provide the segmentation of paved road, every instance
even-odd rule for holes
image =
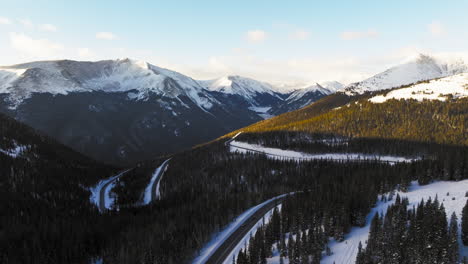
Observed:
[[[272,157],[276,157],[282,159],[305,160],[303,161],[318,160],[331,161],[354,162],[364,162],[362,163],[371,162],[375,162],[384,163],[392,165],[400,161],[387,160],[384,158],[380,158],[378,159],[374,157],[362,158],[357,159],[349,157],[345,158],[334,158],[302,157],[293,157],[276,154],[250,148],[248,148],[231,144],[234,139],[234,137],[224,143],[228,146],[240,149],[245,150],[252,153],[256,153]],[[416,158],[412,160],[404,161],[399,162],[405,162],[417,160]],[[313,155],[315,154],[310,154]]]
[[[105,196],[106,190],[109,186],[110,184],[114,182],[123,175],[131,169],[119,173],[119,174],[114,176],[107,180],[107,181],[101,188],[99,192],[99,209],[102,213],[103,212],[107,209],[105,205],[105,201],[106,197]]]
[[[156,180],[152,183],[151,190],[151,201],[149,202],[153,202],[155,199],[159,199],[158,194],[159,193],[157,189],[158,189],[160,181],[161,181],[163,175],[166,170],[169,163],[168,163],[170,159],[164,161],[160,168],[158,175],[156,176]]]
[[[207,260],[204,264],[221,264],[228,258],[230,254],[254,226],[257,222],[263,218],[268,212],[276,206],[283,202],[286,196],[282,196],[267,203],[260,208],[253,214],[236,230],[225,240]]]

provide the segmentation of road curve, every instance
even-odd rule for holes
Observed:
[[[150,197],[151,197],[149,202],[152,202],[160,198],[158,194],[159,193],[158,189],[159,189],[160,182],[163,176],[163,175],[167,168],[170,159],[164,161],[160,167],[157,169],[159,170],[157,175],[153,177],[157,177],[153,180],[152,179],[150,190],[151,188],[151,193]]]
[[[247,219],[245,220],[243,224],[239,227],[232,233],[230,235],[211,255],[206,261],[205,264],[220,264],[224,263],[231,253],[254,226],[257,222],[263,218],[267,213],[275,207],[280,204],[285,200],[287,196],[285,195],[272,200],[265,204],[254,213]]]
[[[102,213],[103,212],[107,209],[105,205],[106,195],[106,191],[109,186],[119,178],[125,174],[127,172],[131,170],[129,169],[128,169],[106,180],[106,181],[102,186],[99,191],[99,209]]]

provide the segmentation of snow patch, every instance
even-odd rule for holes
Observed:
[[[24,145],[19,145],[15,140],[14,142],[14,147],[9,149],[1,149],[0,147],[0,153],[2,153],[14,158],[20,157],[28,148],[28,146]]]

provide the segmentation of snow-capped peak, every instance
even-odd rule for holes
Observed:
[[[187,96],[197,105],[206,109],[211,109],[213,99],[203,93],[204,89],[199,83],[191,78],[176,72],[155,66],[143,61],[137,61],[126,58],[114,60],[108,60],[93,62],[73,61],[67,60],[34,62],[4,67],[0,67],[0,93],[9,94],[10,100],[16,104],[20,103],[25,99],[36,93],[65,94],[72,92],[89,92],[93,91],[116,92],[125,92],[134,91],[137,93],[132,98],[142,99],[146,98],[149,92],[172,98],[177,98],[181,95]]]
[[[333,93],[335,91],[328,88],[326,88],[321,85],[317,83],[314,84],[303,88],[301,88],[296,90],[290,94],[286,101],[290,102],[295,101],[301,99],[305,95],[312,92],[315,93],[320,93],[326,95]]]
[[[273,86],[267,83],[258,81],[250,78],[234,75],[232,76],[227,76],[212,80],[204,81],[199,81],[200,84],[204,86],[207,90],[219,92],[226,94],[238,95],[244,98],[253,106],[258,106],[259,104],[256,99],[257,96],[263,95],[267,95],[275,97],[279,100],[284,100],[279,96],[278,96],[273,87]]]
[[[200,81],[208,90],[221,92],[229,94],[236,94],[249,97],[254,96],[258,93],[265,93],[272,94],[274,93],[273,88],[270,84],[263,82],[258,81],[250,78],[233,75],[219,78],[214,80],[206,81]]]
[[[332,92],[337,92],[337,91],[342,89],[344,86],[343,84],[337,81],[329,81],[325,82],[319,83],[321,84],[319,85],[326,89]]]
[[[385,71],[360,82],[354,83],[349,85],[344,88],[347,93],[354,94],[361,94],[367,91],[376,91],[394,88],[415,83],[421,81],[429,80],[437,78],[445,77],[468,71],[468,65],[463,60],[459,59],[437,58],[423,54],[419,54],[417,57],[413,58],[405,63],[395,66]]]

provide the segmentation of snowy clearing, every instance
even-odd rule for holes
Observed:
[[[153,186],[157,180],[156,193],[156,199],[159,198],[159,191],[160,181],[162,178],[163,174],[167,168],[166,164],[168,163],[170,159],[169,159],[165,161],[164,161],[154,172],[149,184],[148,185],[145,190],[144,196],[143,205],[145,205],[149,204],[152,200],[152,192]]]
[[[422,83],[411,86],[407,88],[404,88],[391,91],[385,95],[380,95],[370,98],[369,101],[376,103],[382,103],[390,99],[414,99],[419,101],[428,100],[436,100],[445,101],[449,95],[454,97],[452,98],[460,98],[468,96],[468,73],[462,73],[456,75],[430,81],[426,83]]]
[[[25,150],[27,150],[28,146],[22,145],[18,145],[15,141],[14,143],[14,148],[8,149],[1,149],[0,147],[0,153],[2,153],[14,158],[16,158],[22,155]]]
[[[234,221],[227,225],[224,229],[217,233],[213,235],[213,238],[205,246],[200,252],[199,256],[191,263],[196,264],[201,264],[205,262],[232,233],[236,230],[251,216],[262,207],[266,204],[274,200],[284,197],[289,194],[285,194],[272,198],[264,202],[249,209],[237,217]],[[231,253],[227,259],[226,259],[225,263],[232,263],[232,254],[237,254],[244,244],[245,240],[249,238],[249,236],[245,236],[242,240]],[[248,233],[254,232],[259,228],[258,223]]]
[[[293,160],[299,161],[304,160],[327,160],[350,161],[363,161],[367,160],[370,161],[375,160],[392,164],[403,162],[411,162],[419,159],[417,157],[416,159],[394,156],[383,156],[366,154],[356,153],[333,153],[315,154],[311,154],[289,150],[285,150],[274,148],[265,147],[258,145],[237,141],[232,141],[228,144],[230,144],[230,152],[248,153],[246,152],[264,154],[268,157],[276,159]]]
[[[443,181],[421,186],[415,182],[412,183],[408,192],[396,192],[395,195],[398,194],[402,197],[407,197],[409,201],[409,208],[416,206],[423,198],[426,202],[430,198],[434,199],[437,195],[440,202],[444,204],[448,221],[453,211],[457,214],[459,226],[459,234],[460,256],[468,256],[468,247],[463,246],[460,236],[460,225],[462,209],[468,198],[464,196],[468,189],[468,180],[462,180],[464,181],[454,182]],[[367,216],[366,221],[366,226],[361,228],[357,227],[353,227],[350,232],[346,235],[344,242],[339,242],[332,240],[328,243],[332,252],[332,256],[324,256],[321,263],[327,264],[340,263],[342,264],[355,263],[357,254],[359,241],[365,248],[369,232],[371,220],[377,212],[385,214],[388,207],[393,204],[395,199],[391,201],[385,202],[379,201]]]

